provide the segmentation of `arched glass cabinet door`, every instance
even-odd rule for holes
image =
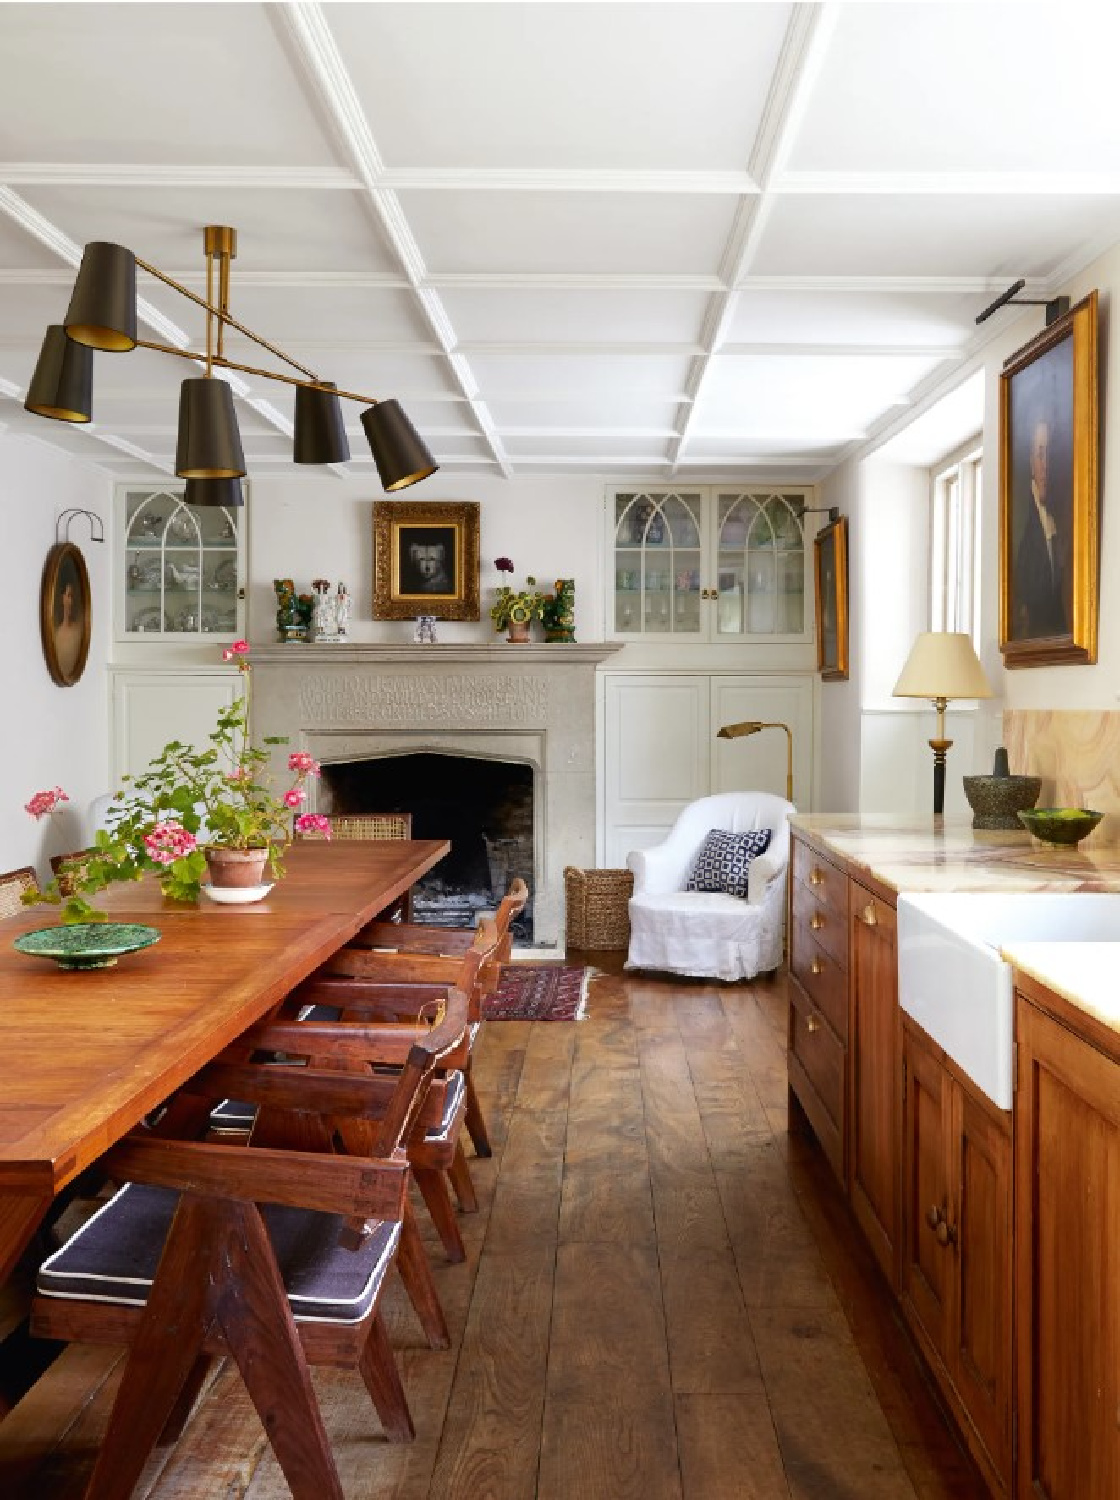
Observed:
[[[719,637],[801,637],[805,631],[805,550],[803,512],[806,498],[801,494],[752,492],[748,493],[720,493],[717,498],[717,633]]]
[[[223,507],[193,507],[185,504],[181,490],[128,489],[123,492],[123,519],[120,533],[123,545],[121,634],[130,641],[144,637],[179,639],[207,636],[234,639],[243,628],[240,513]]]
[[[702,630],[700,604],[703,563],[702,538],[702,495],[698,492],[643,491],[614,494],[614,631],[620,635],[698,637]]]

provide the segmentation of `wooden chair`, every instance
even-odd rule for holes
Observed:
[[[362,929],[347,947],[359,946],[383,950],[450,958],[468,951],[474,938],[472,930],[409,924],[388,924],[378,919]],[[523,879],[515,878],[500,904],[494,920],[498,935],[498,946],[493,960],[484,966],[478,1008],[471,1014],[472,1044],[476,1039],[482,1022],[481,1003],[483,998],[496,992],[504,966],[512,960],[512,923],[525,907],[530,893]],[[493,1155],[484,1117],[474,1084],[470,1063],[466,1070],[467,1096],[466,1126],[477,1155],[484,1158]]]
[[[332,815],[328,817],[331,838],[337,840],[367,841],[374,840],[411,840],[412,815],[408,812],[351,815]],[[407,892],[380,914],[380,920],[410,922],[412,915],[411,892]],[[323,840],[328,836],[316,830],[296,835],[301,840]]]
[[[38,890],[39,886],[36,871],[31,866],[14,869],[0,875],[0,918],[14,915],[23,910],[22,893],[26,890]]]
[[[367,1063],[385,1044],[374,1028],[334,1023],[321,1048],[367,1065],[364,1075],[308,1067],[297,1070],[230,1059],[210,1065],[183,1091],[204,1103],[232,1091],[261,1105],[303,1116],[323,1149],[307,1151],[221,1145],[136,1131],[106,1155],[106,1171],[128,1184],[41,1269],[31,1325],[38,1336],[129,1345],[128,1359],[86,1500],[127,1500],[155,1443],[183,1420],[212,1355],[228,1352],[238,1365],[295,1500],[344,1500],[307,1364],[358,1368],[390,1440],[410,1440],[415,1431],[377,1303],[387,1272],[397,1254],[407,1205],[408,1168],[402,1146],[432,1111],[426,1108],[436,1070],[463,1045],[467,1023],[467,996],[451,991],[439,1025],[396,1028],[390,1046],[400,1067],[390,1076],[371,1076]],[[360,1127],[371,1150],[359,1159],[332,1151],[331,1130],[345,1122]]]

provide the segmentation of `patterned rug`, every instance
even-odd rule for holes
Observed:
[[[487,1020],[505,1020],[520,1019],[550,1021],[567,1021],[581,1019],[585,1013],[588,984],[592,971],[584,966],[570,966],[559,963],[545,964],[514,963],[506,967],[497,992],[484,1000],[483,1013]]]

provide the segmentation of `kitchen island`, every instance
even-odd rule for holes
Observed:
[[[1046,1495],[1049,1500],[1091,1500],[1120,1493],[1116,1418],[1117,1326],[1120,1310],[1113,1245],[1120,1243],[1120,1048],[1116,1053],[1111,1109],[1099,1092],[1076,1107],[1096,1112],[1085,1136],[1100,1197],[1090,1230],[1070,1199],[1083,1191],[1085,1158],[1049,1167],[1068,1186],[1056,1205],[1031,1186],[1039,1165],[1037,1132],[1019,1131],[1013,1200],[1012,1132],[1025,1104],[1017,1095],[1013,1111],[1000,1109],[915,1022],[898,1008],[896,898],[911,892],[1120,892],[1120,847],[1083,852],[1040,848],[1027,834],[976,832],[969,825],[841,815],[796,817],[791,821],[789,1078],[792,1120],[810,1126],[848,1196],[851,1209],[993,1495]],[[1057,1001],[1042,1005],[1048,986],[1037,970],[1017,981],[1016,1016],[1030,1003],[1061,1033],[1109,1060],[1101,1033],[1120,1038],[1099,1016],[1109,961],[1098,961],[1090,988],[1080,944],[1049,944],[1047,977],[1060,986]],[[1050,1363],[1057,1332],[1069,1313],[1063,1303],[1085,1285],[1101,1287],[1084,1334],[1094,1347]],[[1073,1362],[1102,1422],[1092,1458],[1067,1420]],[[1065,1096],[1042,1081],[1032,1107],[1065,1149],[1076,1111]],[[1028,1189],[1047,1229],[1022,1234]],[[1012,1402],[1013,1330],[1018,1357],[1018,1398]],[[1060,1285],[1064,1290],[1039,1301],[1039,1287]],[[1031,957],[1013,948],[1008,960],[1027,964]],[[1057,1127],[1059,1101],[1069,1107]],[[1071,976],[1062,990],[1056,970]]]

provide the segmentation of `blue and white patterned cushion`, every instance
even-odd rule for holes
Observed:
[[[707,835],[686,884],[686,890],[713,893],[726,893],[745,899],[748,891],[749,870],[753,859],[765,851],[771,842],[771,830],[765,829],[737,834],[713,828]]]

